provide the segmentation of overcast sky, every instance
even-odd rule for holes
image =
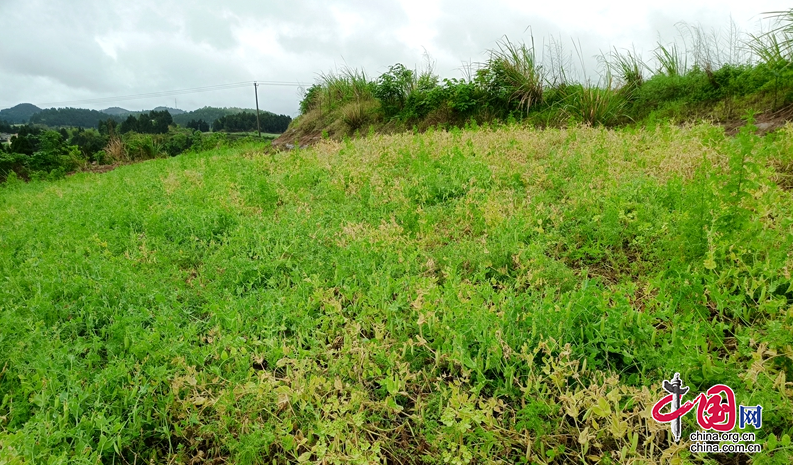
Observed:
[[[409,67],[422,66],[425,51],[436,64],[436,72],[442,77],[462,77],[462,62],[483,62],[487,53],[505,34],[514,42],[534,40],[539,54],[546,50],[551,37],[562,43],[567,54],[574,52],[573,40],[581,45],[587,77],[597,79],[597,70],[593,56],[612,47],[634,47],[648,59],[659,36],[664,43],[679,39],[679,22],[702,26],[706,30],[727,32],[731,19],[744,31],[757,32],[764,12],[791,8],[788,1],[726,1],[666,0],[662,2],[609,1],[425,0],[376,1],[354,0],[297,0],[289,1],[240,0],[124,0],[74,0],[66,1],[0,0],[0,109],[27,102],[44,107],[76,107],[100,109],[117,106],[135,110],[166,106],[189,110],[205,106],[255,106],[252,80],[312,84],[320,73],[345,65],[363,69],[374,78],[398,61]],[[259,86],[260,106],[265,109],[296,116],[300,97],[297,86]],[[163,91],[187,90],[225,85],[220,90],[163,95]],[[127,99],[123,97],[159,92],[157,97]]]

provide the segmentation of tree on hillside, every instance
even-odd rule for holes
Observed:
[[[138,132],[138,120],[134,115],[129,115],[121,124],[118,129],[121,134],[132,132]]]
[[[109,136],[115,135],[118,124],[114,119],[108,118],[107,120],[101,121],[97,125],[99,133],[102,135]]]
[[[138,116],[137,122],[137,127],[136,132],[143,134],[150,134],[154,133],[154,126],[153,121],[149,113],[143,113]]]
[[[73,132],[73,133],[68,140],[69,145],[73,145],[78,147],[85,158],[92,159],[94,155],[105,147],[108,142],[108,137],[104,136],[98,131],[93,129],[85,130],[80,128]]]
[[[39,149],[39,137],[43,131],[41,128],[28,125],[24,125],[19,128],[17,132],[17,136],[11,138],[11,153],[21,153],[19,154],[31,155]]]
[[[120,125],[118,132],[122,134],[130,132],[135,132],[143,134],[164,134],[168,132],[169,125],[173,123],[172,115],[166,110],[161,111],[152,111],[148,113],[141,113],[137,118],[132,115],[128,116]]]
[[[0,110],[0,120],[4,120],[11,124],[27,124],[31,116],[41,111],[40,107],[27,103],[19,104],[11,108]]]
[[[150,116],[152,123],[152,133],[157,134],[163,134],[167,133],[170,125],[173,124],[173,120],[172,116],[169,111],[165,110],[160,111],[151,111]]]
[[[185,127],[190,120],[197,120],[201,119],[211,125],[219,118],[231,114],[239,113],[244,110],[233,108],[226,108],[204,107],[199,109],[174,116],[174,122]]]
[[[197,120],[190,120],[186,126],[187,128],[197,130],[201,132],[209,132],[210,128],[210,125],[202,119]]]
[[[225,116],[215,121],[212,126],[214,131],[237,132],[251,132],[257,130],[257,118],[255,113],[244,112]],[[264,112],[259,116],[261,131],[269,133],[281,133],[285,131],[291,121],[291,117],[284,115],[278,115],[268,112]]]
[[[41,111],[31,116],[30,121],[31,124],[39,124],[51,127],[79,127],[88,128],[95,127],[99,121],[106,119],[108,115],[99,111],[93,110],[74,108],[49,108]]]

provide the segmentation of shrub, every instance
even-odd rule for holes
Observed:
[[[94,154],[102,150],[107,144],[109,139],[98,131],[93,129],[85,130],[79,127],[71,136],[69,140],[70,144],[79,147],[83,157],[84,158],[90,161],[97,161]]]
[[[335,72],[322,73],[319,78],[319,82],[313,85],[306,90],[300,103],[301,115],[305,115],[313,110],[317,110],[320,117],[342,107],[350,101],[362,101],[372,99],[376,84],[368,79],[364,71],[353,68],[345,67]]]
[[[533,43],[529,46],[524,43],[514,44],[506,37],[498,43],[498,48],[489,50],[490,55],[485,67],[477,75],[480,82],[485,88],[490,97],[503,106],[509,108],[515,108],[523,113],[528,113],[533,106],[542,102],[545,77],[542,66],[537,60]]]
[[[65,145],[62,135],[56,131],[47,131],[40,136],[40,148],[30,156],[27,162],[27,167],[30,172],[49,172],[52,170],[59,169],[65,171],[71,171],[75,169],[80,165],[81,159],[79,149],[75,146],[69,146]]]
[[[0,152],[0,182],[3,182],[12,175],[25,175],[28,158],[28,156],[20,153],[12,153]]]
[[[373,94],[381,103],[384,114],[388,117],[392,117],[402,111],[408,98],[412,92],[415,82],[413,70],[406,69],[404,65],[398,63],[391,66],[387,72],[382,74],[378,79],[375,86]]]
[[[129,161],[129,157],[124,143],[119,136],[111,136],[104,150],[105,154],[104,161],[111,163],[115,163],[125,161]]]
[[[163,149],[160,138],[147,134],[130,133],[124,136],[124,143],[127,155],[130,160],[143,160],[155,158],[162,154]]]
[[[566,87],[565,92],[566,96],[564,106],[564,111],[575,120],[595,126],[604,125],[611,125],[624,116],[625,100],[619,93],[611,89],[594,86],[573,85]]]

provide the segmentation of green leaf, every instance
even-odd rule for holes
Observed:
[[[773,434],[771,434],[767,437],[766,446],[767,450],[771,450],[775,449],[778,443],[777,437]]]

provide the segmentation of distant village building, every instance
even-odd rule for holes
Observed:
[[[17,134],[14,134],[0,133],[0,143],[6,143],[6,144],[11,142],[11,138],[17,136]]]

